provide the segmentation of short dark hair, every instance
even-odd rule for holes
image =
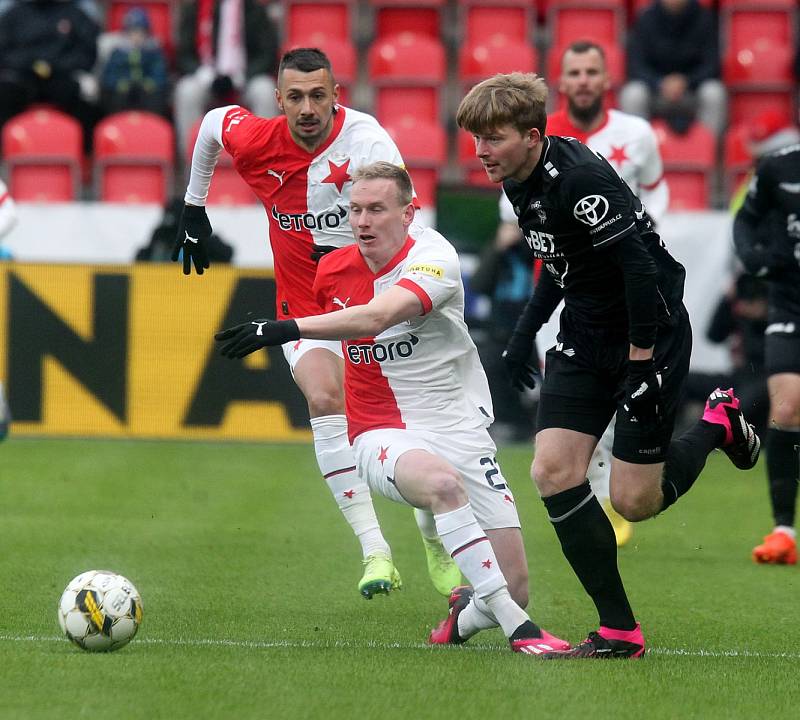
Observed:
[[[279,78],[285,69],[293,69],[301,72],[308,73],[323,69],[328,71],[333,76],[330,60],[320,49],[312,47],[300,47],[288,51],[282,56],[278,70],[278,76]]]
[[[592,50],[596,50],[601,57],[604,63],[606,63],[606,54],[604,48],[599,44],[591,40],[586,39],[582,39],[573,42],[566,48],[562,54],[562,60],[568,51],[577,54],[583,54]]]

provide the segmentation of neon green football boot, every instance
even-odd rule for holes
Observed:
[[[432,540],[422,537],[426,554],[428,571],[432,584],[439,594],[449,598],[453,588],[464,584],[460,570],[450,555],[445,549],[438,538]]]
[[[389,556],[381,553],[377,553],[368,556],[363,560],[364,572],[357,588],[363,597],[368,600],[378,593],[388,594],[392,590],[398,590],[402,588],[402,581],[400,575]]]

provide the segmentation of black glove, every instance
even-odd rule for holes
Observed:
[[[177,235],[171,258],[173,262],[178,260],[181,250],[183,250],[183,273],[188,276],[191,272],[191,265],[193,261],[197,275],[202,275],[205,268],[209,268],[207,245],[212,234],[212,228],[206,213],[205,207],[189,205],[184,205],[178,227]]]
[[[522,392],[526,387],[532,389],[536,388],[536,377],[539,373],[538,360],[538,355],[535,350],[535,335],[513,332],[502,355],[512,386]]]
[[[312,251],[310,254],[310,258],[315,262],[319,262],[322,256],[339,248],[335,246],[322,245],[312,244]]]
[[[649,431],[656,428],[661,423],[660,404],[660,379],[656,373],[653,358],[645,360],[629,360],[624,406],[630,415],[636,418],[642,428]]]
[[[219,332],[215,334],[215,341],[224,343],[220,349],[222,355],[231,358],[241,358],[264,347],[279,345],[291,341],[299,339],[300,335],[297,323],[293,320],[281,320],[260,319],[246,322]]]

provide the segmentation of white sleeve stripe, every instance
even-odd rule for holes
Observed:
[[[604,239],[598,243],[593,243],[594,247],[597,248],[602,246],[612,240],[616,238],[634,228],[635,224],[633,221],[631,224],[622,230],[611,236]]]
[[[210,110],[205,116],[201,124],[193,151],[190,176],[186,193],[184,199],[188,204],[205,206],[211,181],[216,163],[222,148],[222,128],[225,115],[234,105]]]

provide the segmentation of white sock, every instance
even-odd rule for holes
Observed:
[[[415,519],[421,535],[425,539],[431,541],[440,541],[436,526],[435,517],[431,511],[415,508],[414,513]]]
[[[468,503],[460,508],[434,516],[439,534],[444,546],[451,555],[464,576],[471,584],[478,598],[484,600],[487,608],[508,637],[522,624],[530,618],[513,600],[508,591],[506,581],[500,569],[490,541],[478,524]]]
[[[465,640],[482,630],[490,629],[499,626],[492,612],[483,600],[474,595],[466,608],[459,614],[458,621],[458,633],[461,638]]]
[[[779,525],[774,528],[773,532],[781,532],[788,535],[793,539],[796,539],[796,531],[794,527],[782,525]]]
[[[355,460],[347,435],[347,423],[345,415],[330,415],[311,419],[316,456],[320,470],[343,515],[361,544],[363,556],[380,553],[391,556],[391,551],[382,534],[367,484],[362,481],[357,472]]]

